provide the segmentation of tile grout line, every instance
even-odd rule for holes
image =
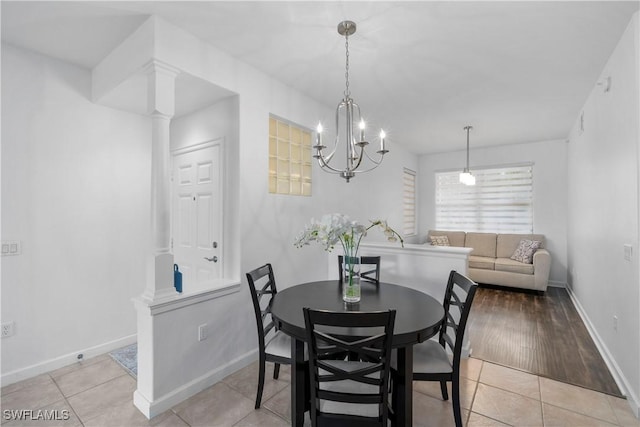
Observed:
[[[286,422],[290,423],[292,421],[289,419],[287,419],[283,416],[268,408],[268,407],[262,408],[267,411],[281,419],[285,421]]]
[[[481,383],[481,378],[482,372],[484,368],[485,361],[481,359],[477,359],[482,362],[479,374],[478,373],[478,378],[476,382],[476,388],[473,397],[467,420],[468,423],[472,413],[475,413],[481,416],[495,421],[501,424],[508,425],[513,427],[513,425],[505,422],[504,420],[500,420],[478,412],[473,412],[473,405],[475,401],[478,390],[480,384],[490,387],[494,387],[489,384]],[[496,388],[500,390],[504,390],[497,387],[494,388]],[[508,391],[507,389],[503,391]]]
[[[483,385],[530,399],[537,400],[541,406],[543,425],[544,423],[544,404],[569,412],[586,417],[594,420],[611,424],[610,420],[603,419],[593,415],[594,414],[588,414],[553,404],[545,401],[542,394],[541,378],[548,378],[533,374],[536,377],[540,394],[540,399],[535,399],[531,397],[512,390],[505,389],[500,387],[482,382]],[[622,425],[615,410],[612,406],[610,400],[606,399],[609,406],[615,417],[617,427]],[[603,395],[605,398],[610,395],[605,393],[599,392],[582,387],[570,384],[566,384],[583,390],[589,391]],[[504,424],[508,424],[503,421],[495,419]],[[516,371],[523,372],[518,369],[513,369]],[[480,376],[477,383],[480,384]],[[475,412],[477,413],[486,417],[486,415]],[[610,397],[615,398],[615,395]],[[475,400],[475,393],[474,395],[474,402]],[[551,381],[557,381],[556,379]],[[482,369],[484,368],[484,363]]]
[[[606,420],[592,414],[589,414],[575,410],[556,405],[552,403],[544,401],[542,398],[542,386],[541,389],[541,399],[542,403],[556,408],[576,414],[598,421],[610,424],[612,423],[608,420]],[[604,393],[578,386],[570,384],[567,384],[571,386],[603,395],[616,420],[615,425],[619,426],[623,425],[620,420],[616,411],[611,404],[609,397],[614,398],[617,398],[606,393]]]
[[[63,397],[64,401],[69,407],[80,423],[80,425],[84,427],[85,423],[84,422],[68,400],[67,396],[64,393],[61,389],[56,380],[52,375],[48,374],[50,378]]]
[[[608,425],[623,426],[623,424],[621,424],[616,415],[616,424],[613,424],[609,421],[579,412],[559,406],[551,404],[552,403],[542,402],[545,404],[552,407],[578,415],[588,418],[595,421],[603,423],[607,423]]]
[[[545,402],[543,401],[542,392],[542,386],[540,378],[542,377],[538,376],[537,375],[536,381],[537,379],[538,386],[538,390],[540,399],[539,400],[540,404],[541,418],[543,427],[547,426],[546,425],[545,413],[544,406]]]
[[[484,368],[484,361],[480,359],[477,359],[481,361],[481,365],[480,369],[478,373],[477,381],[475,381],[475,385],[473,395],[469,406],[470,406],[468,411],[467,422],[468,423],[470,418],[473,411],[473,405],[475,401],[479,386],[482,373],[482,371]],[[471,380],[470,378],[466,378],[466,379]]]
[[[111,381],[122,377],[126,375],[130,375],[128,373],[123,371],[123,374],[110,378],[105,381],[98,384],[96,384],[88,388],[75,393],[67,397],[72,398],[78,396],[78,395],[94,389],[107,383]],[[66,398],[67,396],[63,394]]]
[[[549,405],[551,407],[574,414],[586,417],[597,422],[614,424],[618,426],[624,425],[622,420],[623,412],[618,413],[614,405],[617,401],[611,399],[621,399],[608,394],[596,391],[583,387],[548,378],[538,375],[529,373],[517,368],[509,367],[480,359],[477,359],[480,363],[476,384],[474,386],[469,409],[466,419],[468,423],[472,413],[491,419],[504,424],[509,424],[496,418],[488,417],[481,413],[472,411],[478,397],[479,385],[481,383],[485,386],[490,387],[530,399],[539,401],[543,424],[546,425],[544,404]],[[581,412],[551,403],[545,402],[543,395],[542,383],[547,380],[557,382],[578,389],[587,391],[601,395],[607,400],[607,406],[613,413],[612,419],[603,419],[598,416]],[[485,362],[494,364],[515,372],[523,372],[536,377],[539,393],[539,399],[514,391],[484,383],[481,379],[485,368],[486,370]],[[106,380],[87,389],[69,396],[66,396],[62,391],[57,380],[51,373],[47,373],[47,378],[54,383],[61,396],[72,412],[77,417],[79,425],[84,426],[85,422],[80,417],[68,400],[86,391],[88,391],[122,377],[126,374],[131,376],[123,367],[117,366],[122,370],[122,374]],[[267,407],[263,406],[261,408],[269,414],[274,415],[278,418],[286,422],[291,422],[284,416]],[[226,386],[235,391],[249,400],[252,398],[244,394],[237,388],[221,380]],[[186,426],[192,426],[188,422],[181,417],[172,407],[171,412],[176,415]],[[416,390],[413,390],[430,398],[434,397]],[[286,384],[284,388],[275,393],[273,397],[286,388]],[[76,372],[86,368],[81,366]],[[472,380],[464,375],[465,380]],[[60,380],[65,375],[57,377]],[[19,392],[20,388],[12,393]]]
[[[118,368],[122,369],[122,374],[109,379],[86,389],[73,394],[74,395],[66,396],[65,394],[61,389],[56,380],[53,376],[49,374],[51,379],[59,390],[63,397],[65,401],[73,411],[83,427],[84,427],[85,423],[86,422],[90,421],[93,417],[87,420],[83,420],[76,411],[71,404],[68,399],[89,391],[94,389],[116,379],[120,378],[126,375],[130,375],[125,369],[118,365]],[[93,363],[84,367],[81,367],[63,375],[58,378],[61,378],[65,376],[82,370],[96,363],[101,363],[101,361],[97,361]]]
[[[275,392],[269,399],[265,399],[261,404],[260,409],[264,409],[268,410],[272,413],[279,416],[280,415],[273,411],[269,410],[269,408],[264,407],[264,403],[268,401],[284,390],[284,389],[290,385],[290,380]],[[225,383],[224,384],[244,397],[252,401],[255,406],[255,395],[248,396],[243,393],[240,389],[233,386],[225,381],[226,377],[219,382]],[[290,421],[281,416],[279,417],[286,420],[284,421]],[[281,376],[279,379],[274,381],[281,381]],[[266,382],[266,373],[265,371],[265,384]],[[281,371],[280,374],[284,374]],[[271,363],[270,361],[266,363]],[[264,394],[264,389],[262,393]]]
[[[191,424],[190,424],[183,418],[179,415],[177,411],[176,411],[172,408],[170,411],[178,418],[188,426],[191,427]]]
[[[618,427],[619,426],[623,426],[623,424],[620,419],[618,415],[618,411],[616,411],[616,408],[614,408],[609,397],[607,397],[606,400],[614,415],[616,419]],[[640,425],[640,420],[639,423]]]
[[[540,401],[542,416],[542,421],[543,427],[544,427],[546,423],[544,406],[544,402],[542,394],[542,385],[541,381],[540,376],[537,376],[538,389],[539,393]]]
[[[273,410],[263,405],[273,398],[275,398],[277,394],[281,393],[287,386],[286,386],[280,390],[273,395],[272,397],[261,403],[260,409],[262,409],[274,415],[288,423],[292,422],[291,421],[291,420],[286,418],[282,415]]]
[[[540,399],[536,399],[521,393],[511,390],[506,389],[498,386],[481,382],[481,377],[485,362],[486,363],[491,363],[502,367],[508,369],[529,374],[529,373],[520,370],[516,368],[512,368],[490,362],[481,359],[477,359],[482,361],[482,366],[481,366],[476,388],[476,392],[474,394],[473,402],[475,402],[475,398],[480,384],[482,384],[487,387],[490,387],[495,389],[522,397],[528,399],[536,401],[540,404],[541,419],[544,426],[544,414],[543,414],[540,381],[540,376],[535,374],[530,374],[536,377],[536,380],[538,384],[538,390],[540,395]],[[473,404],[470,410],[469,418],[472,412],[482,416],[493,420],[506,425],[512,426],[514,425],[506,422],[507,421],[502,420],[477,412],[473,412]]]
[[[620,426],[622,425],[615,409],[611,404],[609,398],[617,398],[606,393],[600,392],[579,386],[571,384],[565,383],[560,382],[560,383],[583,390],[601,395],[603,396],[612,412],[616,421],[615,420],[615,425]],[[552,403],[544,401],[542,397],[542,387],[540,387],[541,401],[544,404],[551,406],[570,412],[592,419],[610,424],[612,423],[610,421],[599,417],[592,414],[588,414],[580,411],[556,405]],[[549,380],[559,382],[559,381],[551,379]],[[539,376],[539,380],[543,378]],[[543,377],[547,379],[549,378]]]

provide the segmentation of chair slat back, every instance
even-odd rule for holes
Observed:
[[[386,426],[387,421],[392,413],[388,401],[389,377],[391,346],[396,310],[376,312],[335,312],[316,310],[305,308],[304,313],[309,349],[309,359],[311,394],[311,418],[314,426],[319,424],[338,425],[342,422],[348,425],[361,422]],[[326,413],[320,408],[328,402],[342,404],[377,405],[377,416],[362,416],[346,413]],[[346,354],[357,355],[358,361],[339,359]]]
[[[273,297],[277,294],[276,282],[271,264],[268,263],[245,274],[250,288],[257,325],[259,342],[260,348],[264,348],[265,338],[271,330],[275,329],[275,325],[271,317],[271,306]],[[265,297],[264,301],[261,299]]]
[[[466,326],[471,307],[477,288],[477,284],[465,276],[460,274],[455,271],[451,271],[447,284],[443,306],[446,314],[439,335],[439,340],[442,345],[450,348],[454,357],[453,363],[456,370],[459,366],[461,353]]]
[[[360,271],[361,280],[377,284],[379,284],[380,280],[380,264],[381,256],[361,256],[361,269],[365,268],[367,265],[366,269]],[[343,263],[344,257],[341,255],[338,256],[339,272],[339,279],[342,284],[343,278]]]

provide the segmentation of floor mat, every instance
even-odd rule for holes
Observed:
[[[137,378],[137,343],[135,343],[130,345],[113,351],[109,353],[111,357],[127,371],[131,375],[135,378]]]

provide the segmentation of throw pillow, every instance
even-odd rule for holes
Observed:
[[[438,246],[450,246],[450,244],[447,235],[442,235],[444,236],[430,236],[431,244],[431,245]]]
[[[535,251],[541,247],[542,243],[541,241],[524,239],[520,241],[518,248],[515,251],[511,258],[512,259],[524,263],[528,264],[532,264]]]

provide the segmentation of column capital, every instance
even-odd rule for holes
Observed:
[[[166,114],[156,110],[153,111],[149,113],[149,117],[153,119],[171,120],[173,116],[168,114]]]
[[[143,70],[147,76],[147,113],[151,115],[160,114],[171,117],[175,114],[175,81],[180,72],[178,69],[166,63],[154,59],[145,64]]]
[[[143,72],[148,75],[154,73],[161,73],[168,76],[177,77],[181,73],[180,69],[162,61],[156,59],[152,59],[143,66]]]

